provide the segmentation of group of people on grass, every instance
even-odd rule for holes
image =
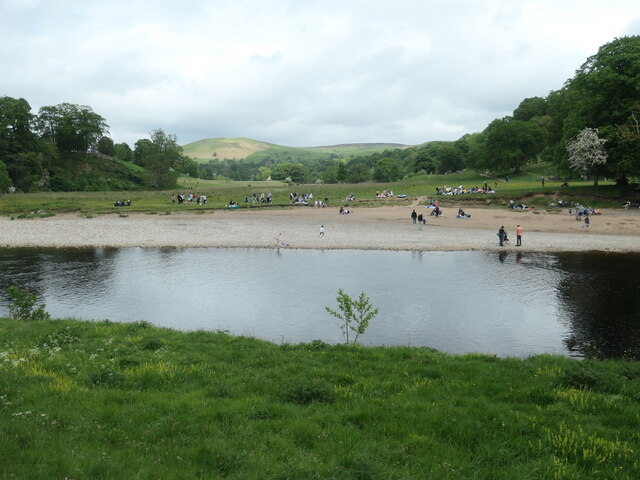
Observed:
[[[302,204],[307,205],[313,201],[313,193],[309,193],[299,194],[295,192],[291,192],[289,195],[290,203],[295,204]]]
[[[493,188],[489,187],[487,182],[484,182],[482,187],[474,186],[470,188],[466,188],[462,185],[454,187],[442,186],[444,187],[436,187],[436,191],[437,195],[450,195],[473,194],[491,194],[496,192]]]
[[[207,195],[198,195],[195,193],[185,196],[185,194],[171,195],[171,202],[173,206],[176,202],[180,205],[183,205],[185,201],[196,203],[199,205],[203,205],[207,203]]]
[[[393,191],[389,190],[383,190],[382,192],[376,191],[376,198],[390,198],[394,196]]]

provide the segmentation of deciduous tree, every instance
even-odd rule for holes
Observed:
[[[570,167],[585,177],[593,175],[595,187],[598,182],[598,168],[607,163],[607,153],[604,147],[606,140],[599,138],[597,129],[591,128],[584,128],[575,138],[567,143],[566,148],[568,155],[568,160]]]
[[[88,106],[78,105],[67,103],[63,103],[55,106],[46,106],[41,108],[35,122],[36,128],[40,135],[56,144],[60,152],[80,152],[85,153],[95,149],[99,139],[109,130],[105,119],[96,113]]]

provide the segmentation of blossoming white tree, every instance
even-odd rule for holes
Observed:
[[[597,186],[598,182],[597,167],[606,164],[607,158],[607,154],[604,148],[604,143],[607,141],[598,137],[598,129],[590,128],[586,127],[575,138],[567,143],[566,147],[569,157],[568,156],[569,166],[585,177],[593,175],[594,179],[594,186]]]

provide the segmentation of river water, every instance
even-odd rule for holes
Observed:
[[[339,287],[355,298],[363,290],[379,311],[360,340],[361,344],[427,346],[451,353],[477,352],[520,357],[543,352],[578,357],[595,354],[606,357],[640,356],[640,255],[583,253],[577,254],[518,254],[514,252],[417,252],[263,249],[0,249],[0,317],[8,314],[8,286],[15,285],[34,291],[54,317],[71,317],[90,320],[144,321],[181,330],[222,330],[237,335],[247,335],[276,342],[308,342],[316,339],[331,343],[344,341],[336,320],[325,311],[325,305],[337,309],[336,296]]]

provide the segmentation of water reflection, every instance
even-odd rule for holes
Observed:
[[[363,290],[381,310],[362,339],[364,344],[428,346],[453,353],[482,352],[517,356],[544,353],[584,356],[596,354],[607,357],[640,356],[640,286],[636,279],[640,263],[640,256],[579,254],[562,255],[497,254],[477,252],[305,251],[282,249],[129,249],[0,249],[0,315],[7,313],[7,288],[15,284],[37,293],[53,316],[122,321],[145,320],[163,326],[185,330],[216,329],[278,341],[298,342],[319,339],[329,342],[341,342],[340,331],[324,310],[325,305],[335,306],[336,289],[342,288],[355,297]]]
[[[558,258],[560,268],[567,273],[560,283],[557,294],[563,309],[566,313],[565,317],[570,324],[570,332],[567,342],[568,349],[583,356],[640,358],[640,283],[637,276],[640,271],[640,256],[628,255],[621,259],[619,255],[600,254],[588,255],[563,255]]]

